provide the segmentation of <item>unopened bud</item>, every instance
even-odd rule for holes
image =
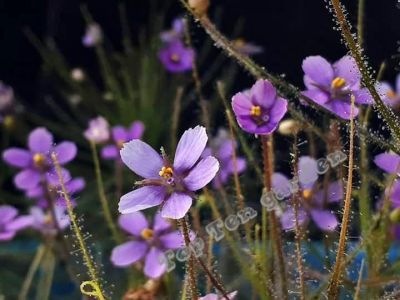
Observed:
[[[292,119],[288,119],[281,122],[278,129],[278,132],[283,135],[292,135],[297,134],[300,128],[300,124],[296,121]]]
[[[78,68],[74,68],[71,72],[71,77],[74,81],[81,82],[85,79],[85,74],[82,69]]]
[[[392,223],[400,223],[400,208],[397,208],[393,210],[390,214],[390,216],[389,216]]]
[[[190,7],[194,12],[196,16],[201,17],[205,15],[207,13],[208,9],[210,3],[209,0],[189,0],[188,3]]]

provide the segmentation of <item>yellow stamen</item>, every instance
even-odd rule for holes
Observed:
[[[149,229],[150,228],[146,228],[142,230],[141,235],[143,239],[147,240],[153,238],[154,234],[153,230]]]
[[[396,224],[400,223],[400,208],[398,208],[394,209],[390,214],[389,217],[392,223],[396,223]]]
[[[311,199],[313,193],[311,189],[305,189],[304,191],[303,189],[302,195],[305,200],[307,200]]]
[[[259,117],[261,114],[261,107],[259,106],[252,106],[250,111],[250,115],[254,117]]]
[[[46,159],[44,155],[40,153],[35,153],[33,157],[33,161],[36,166],[38,166],[42,165],[45,161]]]
[[[170,167],[161,167],[163,168],[159,171],[159,175],[162,177],[163,177],[167,179],[172,177],[173,175],[173,169]]]
[[[340,77],[336,77],[336,78],[332,80],[331,87],[334,89],[338,89],[344,87],[346,84],[346,80],[344,78]]]
[[[393,99],[396,97],[396,93],[392,90],[388,90],[386,94],[388,98]]]
[[[52,224],[53,222],[53,218],[51,214],[46,214],[44,219],[44,223],[48,225]]]
[[[176,62],[174,63],[178,63],[180,60],[180,56],[177,54],[172,54],[170,57],[171,61]]]

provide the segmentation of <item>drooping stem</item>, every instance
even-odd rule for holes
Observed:
[[[112,216],[109,206],[107,198],[105,192],[102,176],[100,164],[96,147],[95,143],[91,141],[90,143],[94,165],[96,178],[97,187],[100,201],[102,209],[105,219],[113,237],[116,242],[120,242],[120,238],[114,222]]]
[[[285,262],[283,251],[282,234],[280,226],[274,209],[273,211],[269,212],[271,239],[274,243],[276,256],[278,261],[281,292],[281,294],[283,299],[288,299],[288,292],[286,279]],[[273,161],[272,140],[271,135],[262,135],[261,139],[263,151],[264,175],[264,186],[267,192],[271,191],[272,187]],[[261,230],[265,231],[268,229],[264,228]],[[264,206],[263,208],[265,211],[266,209]],[[264,238],[265,233],[263,233]]]
[[[88,270],[89,275],[91,280],[90,283],[96,292],[95,296],[100,300],[105,300],[105,295],[103,291],[98,277],[98,273],[94,263],[92,260],[91,255],[89,249],[86,244],[82,233],[75,213],[74,212],[72,202],[69,193],[66,189],[61,167],[59,162],[57,158],[57,155],[54,151],[51,155],[51,158],[55,167],[61,188],[64,197],[66,202],[67,210],[70,220],[74,234],[78,242],[79,248],[82,254],[83,260]]]
[[[334,269],[328,289],[328,299],[337,299],[339,290],[340,278],[342,269],[341,266],[344,255],[346,245],[347,233],[348,226],[350,217],[351,207],[351,202],[353,171],[353,160],[354,152],[353,154],[354,140],[354,96],[351,96],[351,111],[350,128],[350,132],[349,159],[348,174],[347,179],[346,194],[344,204],[344,210],[342,219],[341,228],[338,247]]]

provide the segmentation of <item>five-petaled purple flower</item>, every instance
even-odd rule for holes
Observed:
[[[171,224],[164,220],[158,212],[154,218],[154,223],[151,228],[144,214],[140,212],[135,212],[119,216],[119,224],[121,228],[134,237],[134,239],[124,243],[114,248],[111,255],[111,261],[115,266],[124,267],[131,265],[140,260],[144,259],[144,271],[145,275],[151,278],[158,278],[166,272],[167,268],[164,252],[170,249],[177,249],[184,246],[184,240],[182,234],[178,231],[172,231]]]
[[[351,105],[351,95],[353,94],[355,98],[355,103],[362,104],[367,104],[371,103],[371,97],[368,91],[360,86],[361,76],[355,60],[350,56],[343,57],[332,65],[324,58],[320,56],[310,56],[303,60],[302,68],[304,72],[304,83],[307,89],[302,94],[333,113],[344,119],[350,119]],[[358,108],[354,106],[354,118],[358,113]]]
[[[269,81],[259,79],[252,87],[250,91],[244,92],[240,92],[233,96],[232,101],[232,106],[240,127],[245,131],[250,133],[263,135],[272,133],[277,127],[279,122],[283,117],[287,110],[287,100],[277,96],[276,90],[274,87]]]
[[[103,34],[102,35],[102,30],[99,24],[95,23],[92,23],[87,26],[85,34],[82,38],[82,42],[84,46],[89,47],[93,47],[97,45],[102,42]]]
[[[211,147],[207,147],[203,152],[202,157],[213,155],[217,158],[220,164],[220,169],[216,176],[212,181],[214,188],[218,188],[223,184],[227,183],[229,176],[236,172],[239,174],[243,172],[246,168],[246,162],[245,158],[241,157],[236,157],[236,161],[233,160],[233,152],[237,147],[237,142],[232,140],[229,136],[228,132],[224,129],[220,129],[216,137],[210,141]]]
[[[58,178],[54,169],[50,156],[52,151],[56,152],[59,163],[63,165],[69,162],[75,158],[78,149],[74,143],[67,141],[62,142],[55,146],[54,145],[52,134],[44,128],[37,128],[30,133],[28,139],[28,150],[19,148],[9,148],[3,152],[3,158],[5,162],[12,166],[24,169],[15,176],[14,181],[15,185],[20,189],[25,190],[31,189],[36,187],[44,180],[51,182],[56,180]],[[63,173],[69,174],[69,172],[63,169]]]
[[[179,40],[177,40],[167,44],[167,45],[159,51],[159,57],[161,61],[164,66],[169,72],[176,73],[188,71],[192,69],[193,62],[195,54],[194,50],[185,46],[183,42]]]
[[[151,147],[140,140],[134,140],[125,144],[120,152],[122,160],[130,169],[145,179],[137,183],[143,186],[121,197],[119,204],[119,211],[123,214],[129,213],[160,205],[162,217],[167,218],[178,219],[183,218],[190,208],[192,204],[192,200],[194,196],[193,192],[202,188],[210,182],[215,176],[219,168],[219,164],[216,158],[209,156],[198,161],[206,145],[208,139],[205,128],[201,126],[198,126],[185,131],[178,143],[173,164],[165,155],[161,156]]]
[[[6,205],[2,205],[0,208],[0,241],[7,241],[12,239],[18,231],[27,227],[31,226],[32,222],[32,218],[29,216],[18,216],[18,210],[12,206]]]
[[[226,299],[226,298],[222,296],[218,296],[217,294],[211,293],[199,298],[199,300],[222,300]],[[236,295],[237,295],[237,291],[235,291],[228,294],[227,293],[227,297],[231,300],[235,299]]]
[[[67,228],[70,224],[70,219],[64,207],[59,206],[55,206],[54,213],[56,220],[54,220],[52,212],[48,210],[44,210],[41,208],[36,206],[30,207],[30,215],[32,218],[32,228],[36,229],[41,233],[46,236],[53,236],[58,234],[59,229],[62,231]]]
[[[131,124],[130,128],[125,128],[122,126],[117,126],[113,127],[111,133],[113,144],[107,145],[102,148],[101,155],[103,159],[120,159],[119,150],[122,148],[123,144],[133,139],[139,139],[142,137],[144,130],[144,124],[140,121],[136,121]]]
[[[381,82],[377,84],[377,91],[381,98],[384,103],[390,106],[395,108],[399,107],[400,103],[400,74],[398,74],[396,78],[396,81],[394,89],[389,83],[385,82]]]
[[[299,176],[298,176],[300,192],[300,206],[298,212],[298,220],[300,225],[306,222],[310,217],[321,230],[328,231],[334,230],[338,226],[338,221],[335,215],[330,210],[323,208],[330,203],[336,203],[343,199],[343,188],[341,182],[337,181],[329,184],[325,195],[325,190],[317,185],[318,174],[317,169],[317,161],[310,157],[304,156],[299,158]],[[275,193],[288,196],[290,188],[290,183],[286,176],[279,173],[274,173],[272,180],[273,189]],[[292,205],[288,205],[281,217],[281,222],[283,230],[290,230],[295,228],[295,219],[294,210]]]
[[[99,117],[90,120],[88,128],[86,129],[84,133],[84,137],[89,141],[98,144],[106,142],[109,140],[110,134],[109,124],[105,118],[100,116],[97,116]]]
[[[172,27],[170,30],[164,31],[160,33],[160,39],[165,43],[169,43],[182,40],[184,35],[185,26],[185,22],[183,17],[179,17],[174,19],[172,23]]]

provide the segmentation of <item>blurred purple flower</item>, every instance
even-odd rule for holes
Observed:
[[[386,152],[375,156],[374,161],[375,164],[380,168],[386,172],[390,174],[393,174],[400,173],[400,156],[396,154],[392,153],[388,153]]]
[[[154,216],[154,223],[151,228],[144,214],[140,212],[133,212],[119,217],[119,226],[135,238],[114,248],[111,255],[111,261],[115,266],[126,267],[140,260],[144,259],[144,272],[147,277],[152,278],[158,278],[166,272],[167,268],[166,262],[163,261],[165,251],[171,249],[177,249],[184,246],[184,240],[182,234],[178,231],[172,231],[171,224],[162,218],[159,213]]]
[[[170,30],[164,31],[160,33],[160,39],[165,43],[169,43],[182,40],[182,39],[184,35],[185,26],[185,22],[183,17],[179,17],[174,19],[172,23],[172,27]]]
[[[209,156],[198,161],[206,145],[208,139],[205,128],[201,126],[198,126],[185,131],[180,140],[177,147],[173,164],[168,159],[165,155],[161,156],[151,147],[140,140],[133,140],[125,144],[120,152],[122,160],[130,169],[145,179],[137,183],[143,186],[121,197],[119,204],[119,211],[123,214],[134,212],[159,205],[161,206],[161,215],[165,218],[179,219],[184,217],[192,205],[192,200],[194,196],[193,192],[202,188],[210,182],[215,176],[219,168],[219,164],[216,158]]]
[[[212,181],[214,188],[218,188],[227,182],[230,175],[234,174],[235,170],[234,162],[232,156],[233,150],[237,148],[237,142],[231,140],[228,133],[225,129],[220,129],[216,137],[210,141],[211,147],[206,147],[201,157],[207,157],[213,155],[217,158],[220,164],[220,169],[216,176]],[[242,173],[246,168],[246,162],[245,158],[241,157],[236,157],[236,170],[238,174]]]
[[[140,121],[136,121],[131,124],[130,128],[125,128],[122,126],[116,126],[112,128],[111,135],[113,143],[108,145],[104,146],[101,152],[102,159],[120,159],[119,152],[123,145],[125,143],[133,139],[139,139],[142,137],[144,130],[144,124]]]
[[[110,132],[109,125],[106,119],[100,116],[97,116],[99,117],[90,120],[88,128],[86,129],[84,133],[84,137],[88,140],[97,144],[103,143],[108,141],[110,137]]]
[[[3,158],[5,162],[12,166],[23,169],[14,178],[14,182],[17,188],[24,190],[35,188],[44,180],[51,182],[58,181],[58,178],[54,169],[50,156],[52,151],[55,151],[60,164],[63,165],[69,162],[75,158],[78,149],[74,143],[67,141],[62,142],[55,146],[54,145],[52,134],[44,128],[37,128],[28,135],[28,149],[16,148],[9,148],[3,152]],[[68,181],[69,172],[67,170],[63,170],[66,176],[64,180]]]
[[[32,218],[29,216],[18,216],[18,212],[16,208],[8,205],[2,205],[0,208],[0,241],[7,241],[12,239],[18,231],[30,226],[31,226],[32,222]]]
[[[338,221],[335,215],[329,210],[324,208],[326,204],[340,202],[343,198],[343,188],[341,182],[337,181],[329,184],[326,193],[326,198],[324,189],[319,189],[317,183],[318,176],[317,169],[317,163],[315,159],[307,156],[304,156],[299,158],[299,185],[301,197],[300,201],[300,205],[298,213],[298,220],[300,225],[304,224],[310,217],[319,228],[324,231],[332,231],[338,226]],[[272,183],[275,194],[286,194],[290,186],[290,183],[287,177],[279,173],[275,173],[272,179]],[[281,217],[281,222],[283,230],[292,230],[295,226],[295,219],[293,205],[288,205]]]
[[[217,294],[211,293],[199,298],[199,300],[222,300],[226,299],[226,298],[222,296],[218,296]],[[235,291],[228,294],[227,295],[230,300],[236,299],[235,298],[237,294],[237,291]]]
[[[256,134],[269,134],[275,131],[280,121],[287,111],[287,100],[277,96],[276,90],[272,84],[269,81],[260,79],[252,87],[250,91],[240,92],[233,96],[232,101],[232,106],[240,127],[246,132]]]
[[[50,211],[46,211],[39,207],[35,206],[30,208],[30,215],[32,218],[32,227],[40,232],[46,236],[53,236],[58,234],[58,229],[63,230],[67,228],[70,224],[70,220],[68,215],[63,207],[59,206],[55,206],[54,212],[57,220],[54,220],[53,215]]]
[[[371,96],[367,90],[360,87],[361,76],[355,61],[351,56],[344,56],[332,65],[324,58],[320,56],[310,56],[303,60],[302,68],[304,72],[304,83],[307,89],[302,94],[333,113],[344,119],[350,119],[351,101],[351,94],[354,94],[355,102],[359,104],[367,104],[371,103]],[[354,116],[358,115],[358,108],[354,107]]]
[[[243,39],[239,38],[232,41],[233,46],[241,53],[245,55],[253,55],[258,54],[263,52],[263,48],[262,47],[249,42],[247,42]]]
[[[384,103],[392,107],[398,107],[400,104],[400,74],[398,74],[396,78],[396,81],[394,89],[389,83],[385,82],[381,82],[377,84],[377,91],[381,98]]]
[[[91,23],[86,27],[86,31],[84,37],[83,35],[82,41],[83,45],[87,47],[93,47],[97,45],[102,42],[103,35],[102,32],[100,25],[96,23]]]
[[[168,44],[163,48],[159,52],[159,57],[161,61],[164,66],[169,72],[176,73],[183,72],[191,70],[195,54],[194,50],[190,48],[185,47],[182,41],[174,41]]]

